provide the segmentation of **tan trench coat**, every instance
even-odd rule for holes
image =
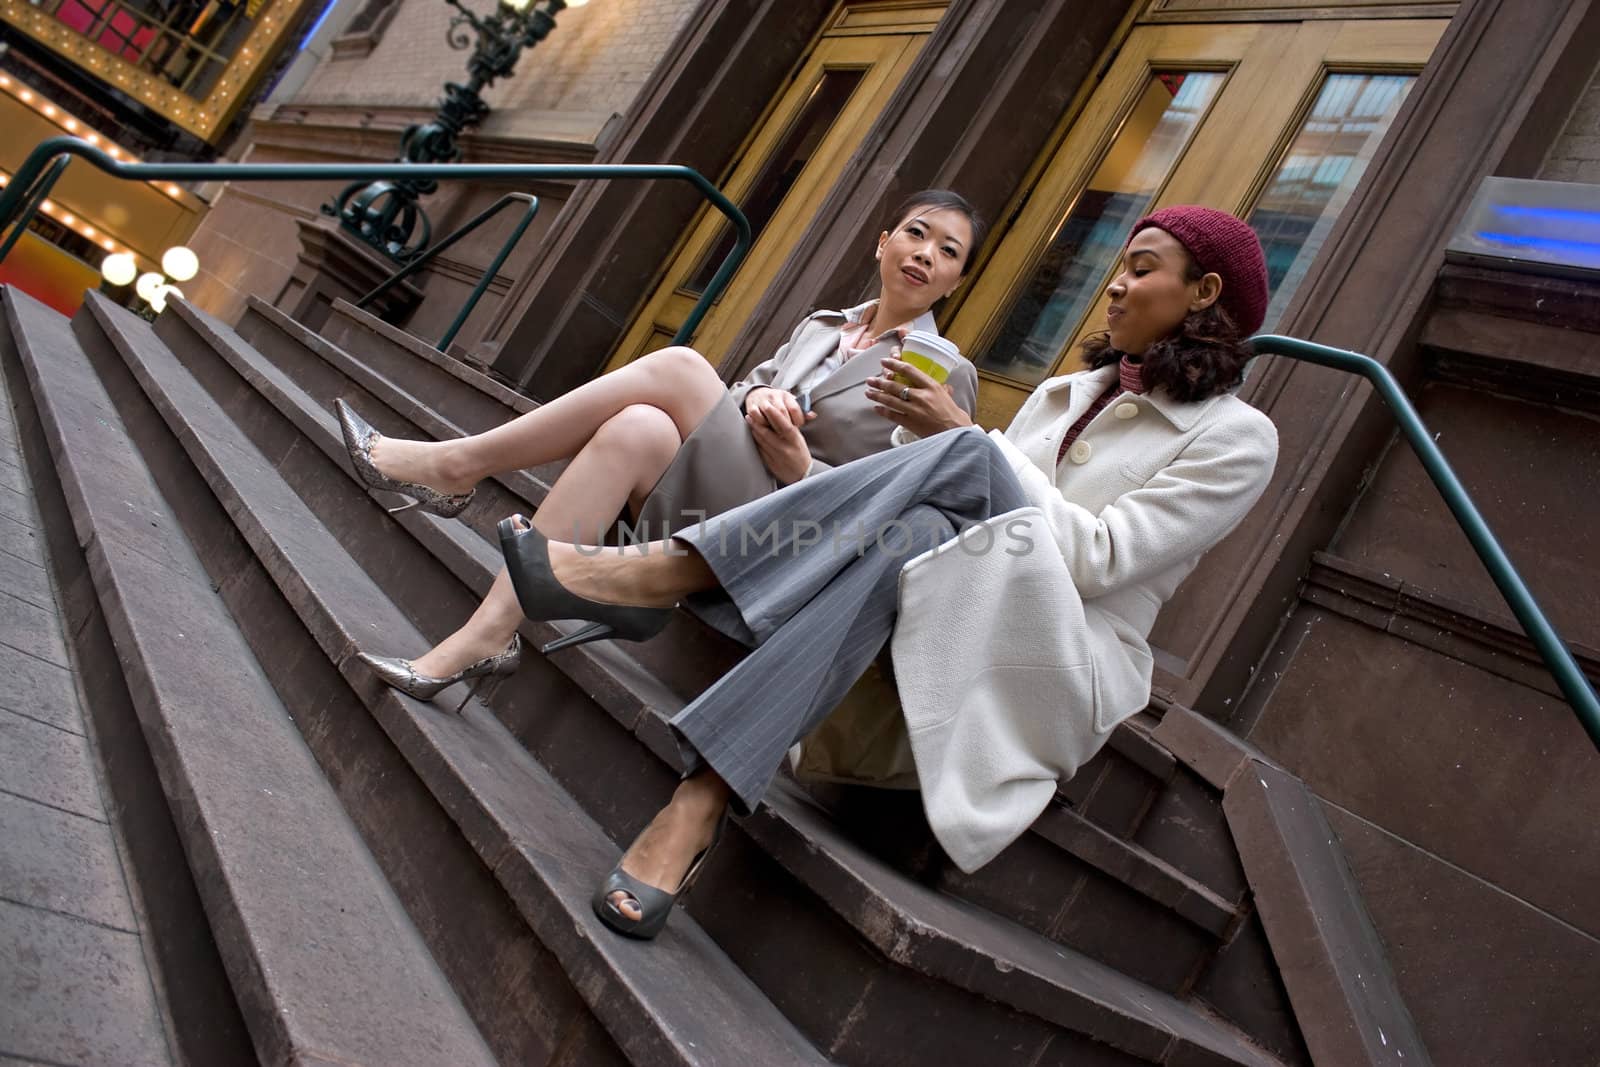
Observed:
[[[778,352],[729,389],[728,394],[686,441],[647,499],[635,525],[641,537],[665,537],[664,524],[678,530],[774,491],[779,487],[764,464],[743,419],[743,403],[750,390],[765,385],[797,394],[806,377],[838,348],[841,330],[847,323],[859,321],[874,301],[844,311],[818,310],[802,321]],[[889,448],[893,424],[875,412],[865,396],[865,379],[881,372],[881,357],[898,353],[898,347],[891,337],[852,357],[811,389],[812,409],[817,415],[801,431],[814,460],[810,475]],[[977,373],[971,363],[963,363],[949,381],[956,401],[971,415],[976,405]],[[925,313],[912,322],[913,329],[937,333],[932,315]]]

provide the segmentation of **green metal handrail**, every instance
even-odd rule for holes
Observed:
[[[15,225],[0,245],[0,263],[3,261],[28,227],[39,207],[48,196],[70,160],[65,157],[55,161],[47,172],[34,183],[32,188],[25,188],[20,195],[22,207]],[[21,183],[14,180],[12,186],[21,187]],[[0,232],[4,232],[4,224],[0,221]]]
[[[510,203],[521,202],[527,204],[523,217],[503,244],[495,257],[482,273],[479,281],[451,324],[435,346],[441,351],[445,351],[483,295],[494,277],[537,213],[539,202],[537,197],[527,193],[508,193],[476,217],[430,247],[424,252],[396,271],[355,302],[355,308],[365,308],[379,296],[419,269],[449,247],[466,236]]]
[[[377,164],[121,163],[85,141],[67,136],[42,141],[28,156],[0,197],[0,233],[22,212],[24,199],[51,161],[61,156],[76,156],[107,173],[123,179],[178,181],[392,180],[401,179],[484,181],[573,179],[668,180],[690,183],[736,227],[737,241],[675,336],[672,344],[687,344],[708,310],[721,293],[753,244],[751,226],[741,211],[723,193],[692,168],[674,165],[600,164],[564,165],[538,164],[420,164],[393,162]]]
[[[1370,381],[1391,410],[1400,428],[1528,637],[1532,641],[1592,742],[1600,749],[1600,700],[1563,640],[1549,622],[1421,420],[1418,413],[1387,368],[1366,355],[1278,335],[1260,335],[1250,341],[1257,353],[1282,356],[1359,375]]]

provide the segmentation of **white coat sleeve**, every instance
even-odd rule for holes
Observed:
[[[1277,431],[1268,416],[1242,404],[1237,413],[1202,430],[1175,459],[1141,487],[1129,490],[1096,514],[1064,498],[1051,476],[1029,461],[1007,438],[991,433],[1006,452],[1031,501],[1043,511],[1077,590],[1086,598],[1108,594],[1130,584],[1140,582],[1212,547],[1237,525],[1266,488],[1277,457]]]

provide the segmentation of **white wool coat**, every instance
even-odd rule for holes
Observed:
[[[962,869],[971,872],[990,860],[1034,822],[1064,780],[1097,751],[1118,723],[1147,705],[1153,661],[1146,640],[1159,610],[1207,550],[1237,525],[1268,484],[1277,454],[1277,431],[1267,416],[1228,393],[1197,403],[1177,403],[1162,391],[1120,395],[1090,422],[1058,466],[1056,456],[1064,434],[1119,373],[1112,366],[1047,380],[1029,398],[1004,434],[991,432],[1033,502],[908,562],[900,577],[900,611],[892,642],[894,670],[927,815],[940,844]]]

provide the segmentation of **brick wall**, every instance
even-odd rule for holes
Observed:
[[[1600,184],[1600,67],[1572,114],[1562,135],[1552,147],[1539,173],[1540,179]]]
[[[562,11],[549,38],[524,53],[514,76],[484,94],[499,118],[525,112],[573,112],[595,115],[624,113],[699,0],[593,0],[586,6]],[[295,99],[296,103],[433,107],[446,80],[466,81],[465,63],[470,51],[454,51],[446,43],[446,30],[453,11],[441,0],[399,0],[401,6],[375,48],[365,57],[324,61]],[[480,0],[473,6],[486,12],[488,4]]]

